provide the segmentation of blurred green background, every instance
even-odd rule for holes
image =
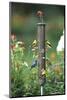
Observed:
[[[46,23],[45,32],[46,39],[48,39],[51,43],[53,48],[49,50],[49,52],[56,51],[56,46],[57,48],[58,42],[59,40],[61,35],[63,34],[64,24],[65,8],[65,6],[61,5],[55,5],[43,4],[39,4],[23,3],[17,3],[13,2],[12,4],[11,2],[11,15],[10,19],[11,21],[11,34],[16,34],[18,40],[24,41],[25,42],[27,46],[32,43],[33,40],[36,39],[37,39],[37,24],[39,21],[37,15],[37,11],[39,10],[43,11],[44,15],[44,22]]]

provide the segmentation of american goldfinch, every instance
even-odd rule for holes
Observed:
[[[47,40],[46,39],[45,44],[46,46],[50,48],[52,48],[52,47],[51,43]]]

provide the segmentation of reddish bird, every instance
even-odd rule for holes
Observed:
[[[43,12],[41,11],[37,11],[37,16],[41,16],[39,17],[43,16]]]
[[[43,15],[44,15],[42,11],[37,11],[37,16],[39,16],[41,22],[43,23]]]

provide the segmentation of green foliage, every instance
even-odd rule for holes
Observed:
[[[21,69],[17,71],[14,67],[12,68],[11,69],[11,96],[14,97],[22,97],[20,96],[24,95],[24,84],[23,80],[22,73]]]
[[[12,45],[11,52],[11,68],[10,72],[11,80],[10,79],[11,83],[11,97],[19,97],[24,96],[22,97],[29,96],[36,96],[40,95],[40,89],[39,80],[38,73],[38,69],[37,65],[36,67],[31,69],[31,61],[34,59],[32,58],[36,59],[38,57],[37,52],[37,48],[34,47],[37,47],[36,42],[35,45],[33,47],[34,50],[32,52],[32,49],[29,55],[27,52],[27,55],[25,51],[26,48],[22,45],[18,45],[18,43],[17,45],[18,41],[15,39],[15,42],[13,39],[12,42],[11,47]],[[53,61],[51,61],[51,64],[46,63],[48,64],[46,64],[47,66],[45,74],[46,72],[46,83],[44,85],[44,95],[60,94],[64,94],[64,69],[63,71],[64,67],[64,63],[63,65],[64,61],[60,66],[60,63],[58,67],[57,65],[52,67],[52,62],[53,64],[57,61],[55,61],[56,59]],[[60,51],[58,55],[57,54],[58,62],[60,62],[60,58],[63,62],[62,56],[59,55],[61,55]],[[22,42],[19,42],[20,43],[22,44]],[[32,56],[30,56],[31,53]]]

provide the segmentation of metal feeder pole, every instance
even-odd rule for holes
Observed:
[[[43,86],[41,86],[41,97],[43,94]]]
[[[46,78],[44,72],[45,72],[46,66],[45,66],[45,23],[43,23],[43,21],[39,23],[37,23],[38,26],[37,26],[37,39],[38,39],[38,73],[39,73],[39,83],[40,83],[40,87],[41,87],[41,96],[43,95],[43,86],[45,84]],[[40,17],[41,18],[41,16]],[[43,18],[43,17],[42,18]],[[43,19],[42,19],[43,20]]]

